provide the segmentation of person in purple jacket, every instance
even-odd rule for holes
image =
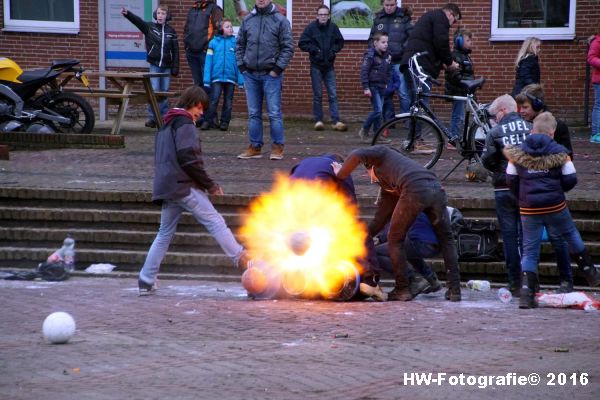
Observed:
[[[552,137],[556,128],[556,120],[550,112],[543,112],[534,119],[531,133],[520,146],[512,145],[505,146],[504,153],[509,161],[506,170],[506,178],[508,186],[518,199],[523,233],[522,278],[522,285],[519,304],[519,308],[533,308],[538,306],[535,294],[538,289],[537,269],[539,260],[542,231],[545,226],[550,235],[560,236],[568,243],[570,253],[591,286],[600,286],[600,273],[594,264],[571,217],[564,193],[572,189],[577,183],[576,171],[565,147],[555,142]]]

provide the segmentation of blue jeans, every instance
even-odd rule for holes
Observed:
[[[544,225],[548,232],[549,236],[554,236],[561,237],[568,245],[570,254],[578,254],[584,251],[585,247],[581,237],[575,226],[569,211],[566,207],[564,210],[555,213],[534,215],[522,215],[521,220],[523,228],[523,254],[522,265],[523,271],[537,273],[537,269],[539,261],[541,237]]]
[[[263,147],[263,136],[262,105],[265,99],[266,101],[267,111],[270,124],[270,133],[272,144],[284,144],[284,130],[281,107],[282,80],[283,76],[273,77],[269,74],[265,74],[245,71],[243,74],[246,93],[248,112],[248,131],[251,144],[255,147]]]
[[[171,69],[169,68],[163,68],[150,64],[149,71],[151,73],[166,73],[170,75],[163,77],[154,77],[150,79],[152,88],[155,92],[160,91],[165,91],[165,92],[169,90]],[[158,103],[160,112],[163,118],[168,110],[169,106],[167,98],[165,98]],[[149,119],[156,120],[154,113],[150,105],[148,105],[147,108]]]
[[[563,240],[561,236],[554,233],[548,233],[548,238],[554,250],[558,269],[561,281],[565,281],[572,282],[573,278],[571,264],[571,258],[569,252],[568,244]]]
[[[373,110],[367,117],[363,124],[364,131],[368,133],[372,125],[375,133],[378,130],[382,124],[383,98],[384,88],[374,86],[370,86],[371,95],[370,99]]]
[[[206,53],[202,51],[195,52],[186,49],[186,55],[187,61],[191,71],[194,84],[201,87],[203,86],[204,68]]]
[[[324,72],[311,64],[310,68],[310,72],[313,95],[313,114],[315,118],[315,121],[323,121],[322,99],[323,95],[322,87],[324,82],[328,96],[329,108],[332,122],[335,124],[340,120],[338,106],[336,90],[336,74],[334,68]]]
[[[594,91],[595,95],[595,98],[592,113],[592,122],[591,120],[592,135],[596,134],[600,134],[600,84],[593,84]]]
[[[521,267],[522,230],[519,209],[517,200],[510,190],[496,190],[495,194],[496,212],[499,226],[503,241],[503,246],[505,261],[507,269],[509,284],[514,285],[518,285],[520,281]],[[540,232],[540,241],[541,239],[541,230]]]
[[[205,121],[213,121],[218,105],[221,94],[223,92],[223,100],[221,117],[220,122],[223,123],[229,123],[231,119],[233,98],[235,88],[235,84],[226,82],[214,82],[211,84],[210,97],[210,103],[209,108],[205,116]]]
[[[138,278],[149,284],[154,283],[163,259],[174,235],[180,218],[183,211],[189,211],[197,221],[204,226],[215,239],[225,253],[236,265],[243,252],[243,247],[238,243],[219,212],[213,206],[205,192],[195,189],[191,189],[190,194],[185,197],[175,200],[165,200],[162,205],[159,231],[150,248],[144,264]]]
[[[417,241],[406,240],[404,244],[405,248],[404,248],[408,262],[414,269],[414,271],[410,269],[407,272],[407,276],[410,280],[411,275],[413,275],[415,270],[426,278],[432,277],[433,271],[429,265],[425,262],[424,258],[431,258],[439,254],[439,246],[436,244],[428,243]],[[393,269],[389,253],[388,243],[383,243],[376,246],[375,249],[380,268],[390,273],[393,273]]]
[[[465,102],[461,101],[453,100],[450,130],[453,137],[460,137],[462,134],[464,126],[465,110]]]

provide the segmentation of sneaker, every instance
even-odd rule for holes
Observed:
[[[154,128],[158,127],[157,126],[157,122],[152,119],[147,119],[145,123],[145,127]]]
[[[392,291],[388,293],[388,301],[411,301],[414,297],[411,293],[409,288],[408,287],[402,288],[395,287]]]
[[[336,131],[347,131],[347,126],[343,122],[339,121],[332,125],[332,129]]]
[[[270,158],[272,160],[279,160],[283,159],[284,147],[284,145],[282,144],[273,143],[271,147],[271,151]]]
[[[591,136],[590,142],[593,143],[600,144],[600,133],[598,133]]]
[[[237,158],[242,159],[253,159],[262,158],[261,149],[261,147],[255,147],[251,144],[250,144],[245,152],[242,153],[237,156]]]
[[[157,285],[156,283],[152,284],[149,284],[144,281],[140,279],[138,279],[138,290],[139,296],[145,296],[153,294],[157,289]]]
[[[242,273],[253,266],[254,261],[251,259],[247,251],[245,249],[240,256],[237,262],[237,267]]]
[[[207,120],[206,120],[202,122],[200,126],[200,130],[209,130],[211,126],[210,122]]]
[[[382,290],[379,285],[373,286],[368,285],[370,284],[364,283],[360,283],[359,288],[360,293],[365,296],[370,297],[377,301],[387,301],[388,297],[387,293]]]
[[[560,284],[559,288],[556,291],[556,293],[570,293],[574,291],[573,282],[571,281],[561,281]]]
[[[227,122],[221,122],[219,126],[219,129],[222,131],[227,131],[228,129],[229,123]]]
[[[314,130],[318,131],[322,131],[326,128],[325,127],[322,121],[317,121],[314,126]]]
[[[435,150],[434,151],[433,147],[427,144],[422,140],[417,140],[415,144],[414,143],[414,148],[413,153],[416,154],[433,154]]]
[[[413,278],[410,280],[409,287],[410,292],[413,297],[415,297],[419,294],[430,288],[430,284],[429,283],[424,277],[419,274],[415,274]]]

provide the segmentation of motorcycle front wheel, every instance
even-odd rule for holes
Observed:
[[[69,124],[53,123],[57,132],[64,133],[87,134],[92,132],[95,122],[95,118],[93,109],[87,101],[79,95],[72,93],[63,92],[53,97],[51,101],[46,104],[46,108],[70,120]]]

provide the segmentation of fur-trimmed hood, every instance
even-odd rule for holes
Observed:
[[[513,163],[531,170],[546,170],[563,166],[569,160],[568,151],[564,146],[560,145],[547,135],[543,134],[530,134],[521,146],[513,145],[507,145],[504,150],[505,156]]]

